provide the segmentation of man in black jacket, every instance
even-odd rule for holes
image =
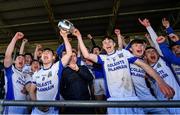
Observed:
[[[61,94],[65,100],[90,100],[90,92],[88,86],[89,88],[89,83],[93,80],[93,76],[92,75],[86,66],[81,66],[77,65],[77,55],[75,51],[73,51],[70,62],[69,63],[68,67],[65,68],[62,73],[61,86]],[[74,108],[65,108],[65,110],[64,112],[68,114],[89,114],[94,112],[93,109],[89,108],[83,108],[78,107]]]

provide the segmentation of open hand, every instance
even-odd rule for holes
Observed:
[[[146,19],[142,20],[139,18],[138,17],[139,22],[144,26],[146,27],[150,26],[150,24],[149,20],[145,18]]]

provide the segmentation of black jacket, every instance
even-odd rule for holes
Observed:
[[[90,98],[90,94],[88,88],[89,83],[91,83],[93,79],[93,76],[92,75],[86,66],[77,66],[79,67],[79,71],[77,71],[77,72],[73,70],[69,67],[67,67],[63,70],[62,74],[61,83],[60,82],[61,86],[60,85],[61,89],[61,91],[60,89],[61,94],[65,100],[89,100]]]

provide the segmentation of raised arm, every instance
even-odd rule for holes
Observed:
[[[89,34],[86,36],[90,39],[93,46],[93,47],[97,46],[95,42],[93,36],[92,38],[91,34]]]
[[[66,66],[68,63],[71,57],[72,53],[72,48],[67,36],[67,32],[62,30],[60,30],[60,34],[62,37],[64,41],[66,52],[66,53],[61,59],[63,66]]]
[[[116,34],[118,41],[118,47],[120,50],[123,49],[123,42],[120,30],[119,29],[115,29],[114,32]]]
[[[146,32],[145,37],[148,41],[151,47],[155,47],[155,45],[152,40],[149,34],[147,33]]]
[[[29,41],[27,39],[23,39],[22,42],[20,49],[19,54],[24,54],[24,50],[25,44]]]
[[[97,62],[97,55],[93,54],[90,54],[85,46],[84,42],[83,42],[81,34],[78,29],[75,29],[73,33],[77,38],[78,40],[81,51],[84,57],[85,58],[90,60],[94,62]]]
[[[165,83],[163,79],[159,76],[157,72],[148,65],[142,61],[138,59],[134,62],[134,63],[144,69],[151,77],[155,79],[161,91],[165,96],[165,97],[169,99],[173,97],[175,93],[173,89],[174,88],[172,88],[167,84]]]
[[[156,40],[158,37],[156,33],[151,26],[151,25],[148,19],[144,18],[146,19],[142,20],[140,18],[138,19],[141,24],[147,29],[148,33],[149,33],[154,45],[155,45],[155,47],[159,54],[162,56],[162,53]]]
[[[13,38],[12,39],[6,50],[5,54],[4,65],[6,68],[10,67],[11,66],[13,62],[12,61],[12,54],[15,47],[15,45],[18,40],[23,38],[24,36],[24,34],[20,32],[17,32]]]
[[[166,43],[165,42],[166,38],[162,36],[161,36],[159,37],[158,37],[157,41],[160,45],[160,47],[165,58],[170,62],[175,64],[180,65],[180,57],[178,57],[168,48],[168,44]]]
[[[38,45],[37,43],[36,48],[34,52],[34,59],[38,60],[38,55],[39,49],[43,48],[42,47],[39,43]]]

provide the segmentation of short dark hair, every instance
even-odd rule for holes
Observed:
[[[157,51],[156,48],[155,48],[151,46],[147,47],[146,47],[145,51],[149,49],[153,49]]]
[[[42,65],[40,63],[41,62],[36,59],[33,59],[30,64],[31,66],[33,62],[39,62],[40,65]]]
[[[137,43],[138,44],[142,44],[146,43],[146,41],[142,39],[135,39],[131,41],[130,44],[130,48],[133,44]]]
[[[54,51],[50,48],[45,48],[44,47],[43,52],[47,50],[52,52],[53,56],[54,55]]]
[[[113,40],[111,41],[115,42],[114,38],[113,38],[110,36],[104,36],[102,41],[104,41],[106,39]]]
[[[178,45],[180,45],[174,42],[170,45],[170,49],[171,49],[175,46]]]
[[[98,48],[100,52],[101,50],[101,48],[100,47],[96,45],[97,46],[93,46],[91,50],[92,53],[94,49],[94,48]]]
[[[32,58],[30,59],[33,59],[33,57],[31,53],[25,53],[24,56],[28,55]]]
[[[20,56],[26,57],[22,54],[17,54],[15,57],[15,59]]]

